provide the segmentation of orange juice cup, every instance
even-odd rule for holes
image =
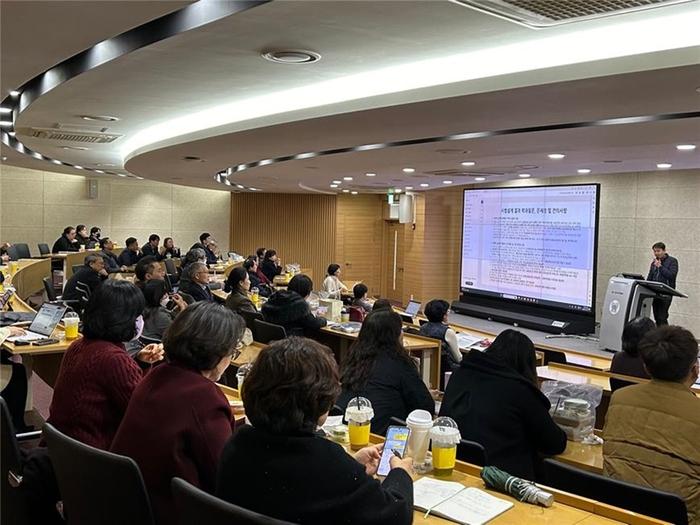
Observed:
[[[371,403],[368,399],[361,397],[357,397],[350,400],[346,409],[345,418],[348,423],[348,431],[351,450],[358,450],[369,445],[371,419],[373,418],[374,414]]]
[[[456,423],[450,417],[440,417],[435,422],[433,427],[430,431],[430,437],[432,441],[432,454],[434,473],[437,476],[450,476],[455,466],[457,445],[461,438],[459,430]]]

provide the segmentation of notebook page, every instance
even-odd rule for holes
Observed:
[[[424,477],[414,483],[414,507],[424,510],[430,509],[465,489],[465,486],[460,483],[435,480],[435,479]]]
[[[470,487],[465,490],[461,491],[448,500],[441,503],[431,511],[433,514],[438,515],[459,523],[471,525],[481,525],[486,523],[514,506],[512,502],[495,497],[475,487]]]

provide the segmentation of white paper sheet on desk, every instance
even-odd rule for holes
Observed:
[[[328,416],[322,427],[326,433],[330,433],[330,430],[343,423],[343,416],[342,415],[338,416]]]
[[[464,332],[457,333],[458,344],[460,349],[467,349],[475,345],[480,342],[485,338],[481,337],[475,336]]]

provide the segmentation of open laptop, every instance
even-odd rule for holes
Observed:
[[[6,339],[10,342],[14,342],[19,340],[28,341],[33,341],[39,339],[49,338],[62,318],[67,308],[65,305],[45,303],[41,306],[34,319],[27,330],[25,335],[12,337]]]
[[[403,314],[402,312],[400,315],[403,321],[407,323],[414,324],[414,320],[413,317],[419,313],[420,307],[422,303],[420,302],[411,300],[406,307]]]

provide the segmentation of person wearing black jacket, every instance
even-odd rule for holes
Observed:
[[[675,289],[676,285],[676,280],[679,269],[678,260],[666,253],[666,245],[662,242],[657,242],[652,247],[654,255],[654,259],[650,265],[647,281],[653,281],[665,284]],[[672,300],[672,296],[661,296],[653,299],[652,308],[657,327],[659,326],[668,325],[668,314]]]
[[[79,245],[75,240],[76,234],[76,230],[71,226],[67,226],[63,231],[62,235],[57,239],[52,248],[52,253],[56,253],[70,251],[75,252],[79,251]]]
[[[100,254],[103,258],[104,262],[104,267],[107,273],[118,273],[127,270],[127,267],[119,264],[117,257],[112,251],[114,244],[109,237],[102,238],[99,243],[101,250]]]
[[[159,251],[159,247],[160,237],[156,234],[151,234],[148,239],[148,243],[141,248],[142,256],[151,256],[155,257],[157,261],[162,261],[164,257]]]
[[[309,296],[313,288],[313,282],[308,276],[301,274],[295,276],[290,280],[287,290],[280,290],[272,294],[269,299],[261,308],[261,312],[265,321],[270,323],[279,325],[285,328],[287,335],[311,335],[316,333],[327,324],[326,319],[321,317],[315,317],[311,312],[309,304],[306,300]]]
[[[85,257],[84,266],[77,271],[67,282],[62,296],[63,300],[76,300],[80,298],[76,287],[77,282],[81,282],[88,286],[91,292],[97,289],[108,276],[107,272],[104,268],[104,261],[102,255],[94,252]]]
[[[520,332],[508,328],[499,335],[484,353],[472,350],[463,359],[458,370],[453,373],[446,389],[439,416],[449,416],[457,422],[462,438],[480,443],[486,450],[489,463],[515,476],[531,480],[535,479],[537,454],[556,455],[566,450],[566,435],[549,416],[550,402],[539,389],[537,385],[535,348],[531,340]]]
[[[402,321],[399,315],[391,309],[379,309],[368,314],[363,323],[357,340],[350,348],[350,356],[344,368],[341,379],[343,390],[337,402],[344,409],[352,399],[358,396],[366,397],[372,404],[375,413],[371,423],[371,433],[384,435],[392,416],[405,420],[409,413],[417,409],[428,410],[432,415],[435,411],[435,404],[430,392],[418,373],[415,363],[408,354],[403,345]]]
[[[136,238],[128,237],[125,242],[126,248],[122,251],[118,257],[118,262],[120,265],[130,267],[136,265],[141,257],[139,250],[138,242]]]
[[[390,460],[391,469],[382,483],[372,477],[377,471],[382,445],[366,447],[352,456],[339,445],[315,434],[316,427],[325,421],[340,389],[336,362],[328,349],[309,339],[292,337],[272,343],[262,350],[245,380],[242,396],[251,425],[242,426],[230,439],[221,453],[215,493],[217,497],[247,509],[281,520],[308,525],[325,525],[337,523],[348,525],[410,525],[413,520],[413,489],[410,475],[412,460],[392,456]]]
[[[266,284],[262,283],[258,275],[258,261],[256,256],[249,256],[243,264],[243,266],[248,273],[250,281],[250,289],[258,288],[260,297],[269,297],[271,293],[270,287]]]
[[[270,282],[274,282],[274,277],[281,274],[282,272],[281,260],[277,256],[275,250],[270,249],[266,251],[265,256],[260,266],[261,271],[267,278]]]

